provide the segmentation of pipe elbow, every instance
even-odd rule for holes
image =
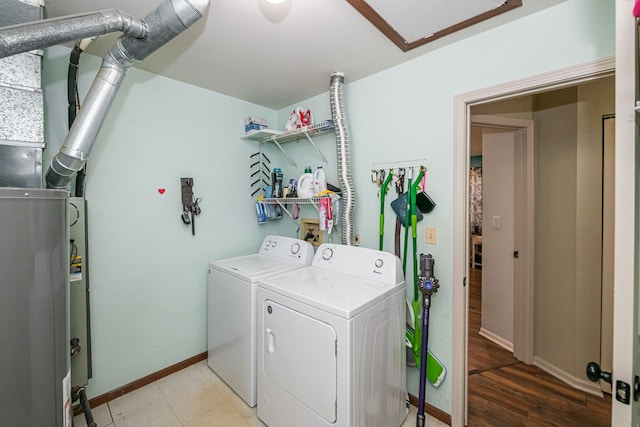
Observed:
[[[103,17],[105,24],[105,29],[106,33],[110,33],[120,31],[133,37],[142,39],[146,37],[148,33],[148,29],[144,21],[140,19],[137,19],[127,14],[115,9],[107,9],[98,11]]]

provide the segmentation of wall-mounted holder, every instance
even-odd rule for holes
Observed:
[[[322,243],[323,232],[320,229],[319,223],[319,219],[305,218],[301,218],[300,233],[301,239],[307,241],[316,247],[320,246]]]
[[[184,224],[191,224],[192,233],[195,237],[195,216],[201,214],[201,209],[198,205],[202,198],[195,198],[193,194],[193,178],[181,178],[181,195],[183,210],[181,217]]]
[[[270,174],[271,170],[269,165],[271,160],[264,154],[262,142],[261,141],[259,151],[250,155],[251,163],[249,167],[251,172],[250,177],[251,181],[252,197],[261,191],[265,191],[266,186],[270,185],[271,178]]]

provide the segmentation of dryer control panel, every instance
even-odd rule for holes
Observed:
[[[313,266],[337,271],[356,276],[376,282],[387,284],[396,284],[404,281],[402,270],[401,262],[395,255],[390,253],[367,248],[335,244],[325,244],[320,245],[312,262]]]

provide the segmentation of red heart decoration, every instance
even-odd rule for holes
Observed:
[[[159,188],[158,191],[160,195],[161,193],[161,195],[165,193],[166,189],[165,191],[165,188]]]

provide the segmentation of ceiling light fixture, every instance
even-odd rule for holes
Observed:
[[[265,0],[269,3],[274,4],[280,4],[285,2],[287,0]]]

